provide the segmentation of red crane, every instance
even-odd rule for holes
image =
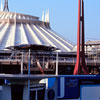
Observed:
[[[77,57],[76,64],[74,69],[74,73],[72,74],[76,75],[81,74],[81,70],[84,74],[89,74],[85,63],[85,54],[84,50],[85,52],[84,47],[84,1],[82,0],[78,0],[79,4],[78,5],[78,24],[77,39]]]

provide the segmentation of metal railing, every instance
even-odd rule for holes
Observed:
[[[19,56],[13,56],[12,58],[9,56],[0,56],[0,60],[7,60],[5,61],[10,60],[21,60],[21,57]]]
[[[22,59],[22,55],[18,56],[12,56],[14,57],[6,56],[0,56],[0,61],[21,61]],[[58,62],[61,63],[71,63],[75,64],[76,62],[76,58],[74,57],[58,57]],[[100,64],[100,59],[95,59],[91,58],[90,60],[90,58],[86,58],[85,60],[86,64]],[[40,60],[40,63],[45,63],[50,62],[55,63],[56,62],[56,58],[51,58],[53,57],[49,58],[48,60],[44,60],[44,62],[42,59],[38,59]],[[23,56],[23,59],[25,59],[24,62],[27,61],[28,63],[28,57],[27,56]],[[38,56],[38,58],[39,58],[39,57]],[[34,62],[33,61],[33,63],[34,63]]]

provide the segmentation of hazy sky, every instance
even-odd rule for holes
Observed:
[[[9,5],[10,11],[22,13],[28,14],[40,17],[40,20],[42,15],[43,9],[45,12],[48,8],[50,12],[50,20],[51,28],[58,33],[63,37],[75,43],[77,42],[77,24],[78,6],[78,0],[9,0]],[[100,40],[100,8],[100,0],[84,0],[85,4],[85,40]]]

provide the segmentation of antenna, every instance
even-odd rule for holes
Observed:
[[[9,12],[8,4],[8,0],[5,0],[4,8],[3,11],[8,11]]]

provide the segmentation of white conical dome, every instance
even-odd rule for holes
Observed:
[[[10,46],[12,46],[24,44],[33,44],[53,46],[58,48],[63,52],[67,52],[71,50],[72,50],[73,46],[72,44],[62,38],[58,35],[50,28],[49,23],[43,22],[39,20],[39,18],[34,16],[22,14],[17,13],[7,12],[1,11],[0,14],[0,50]]]

